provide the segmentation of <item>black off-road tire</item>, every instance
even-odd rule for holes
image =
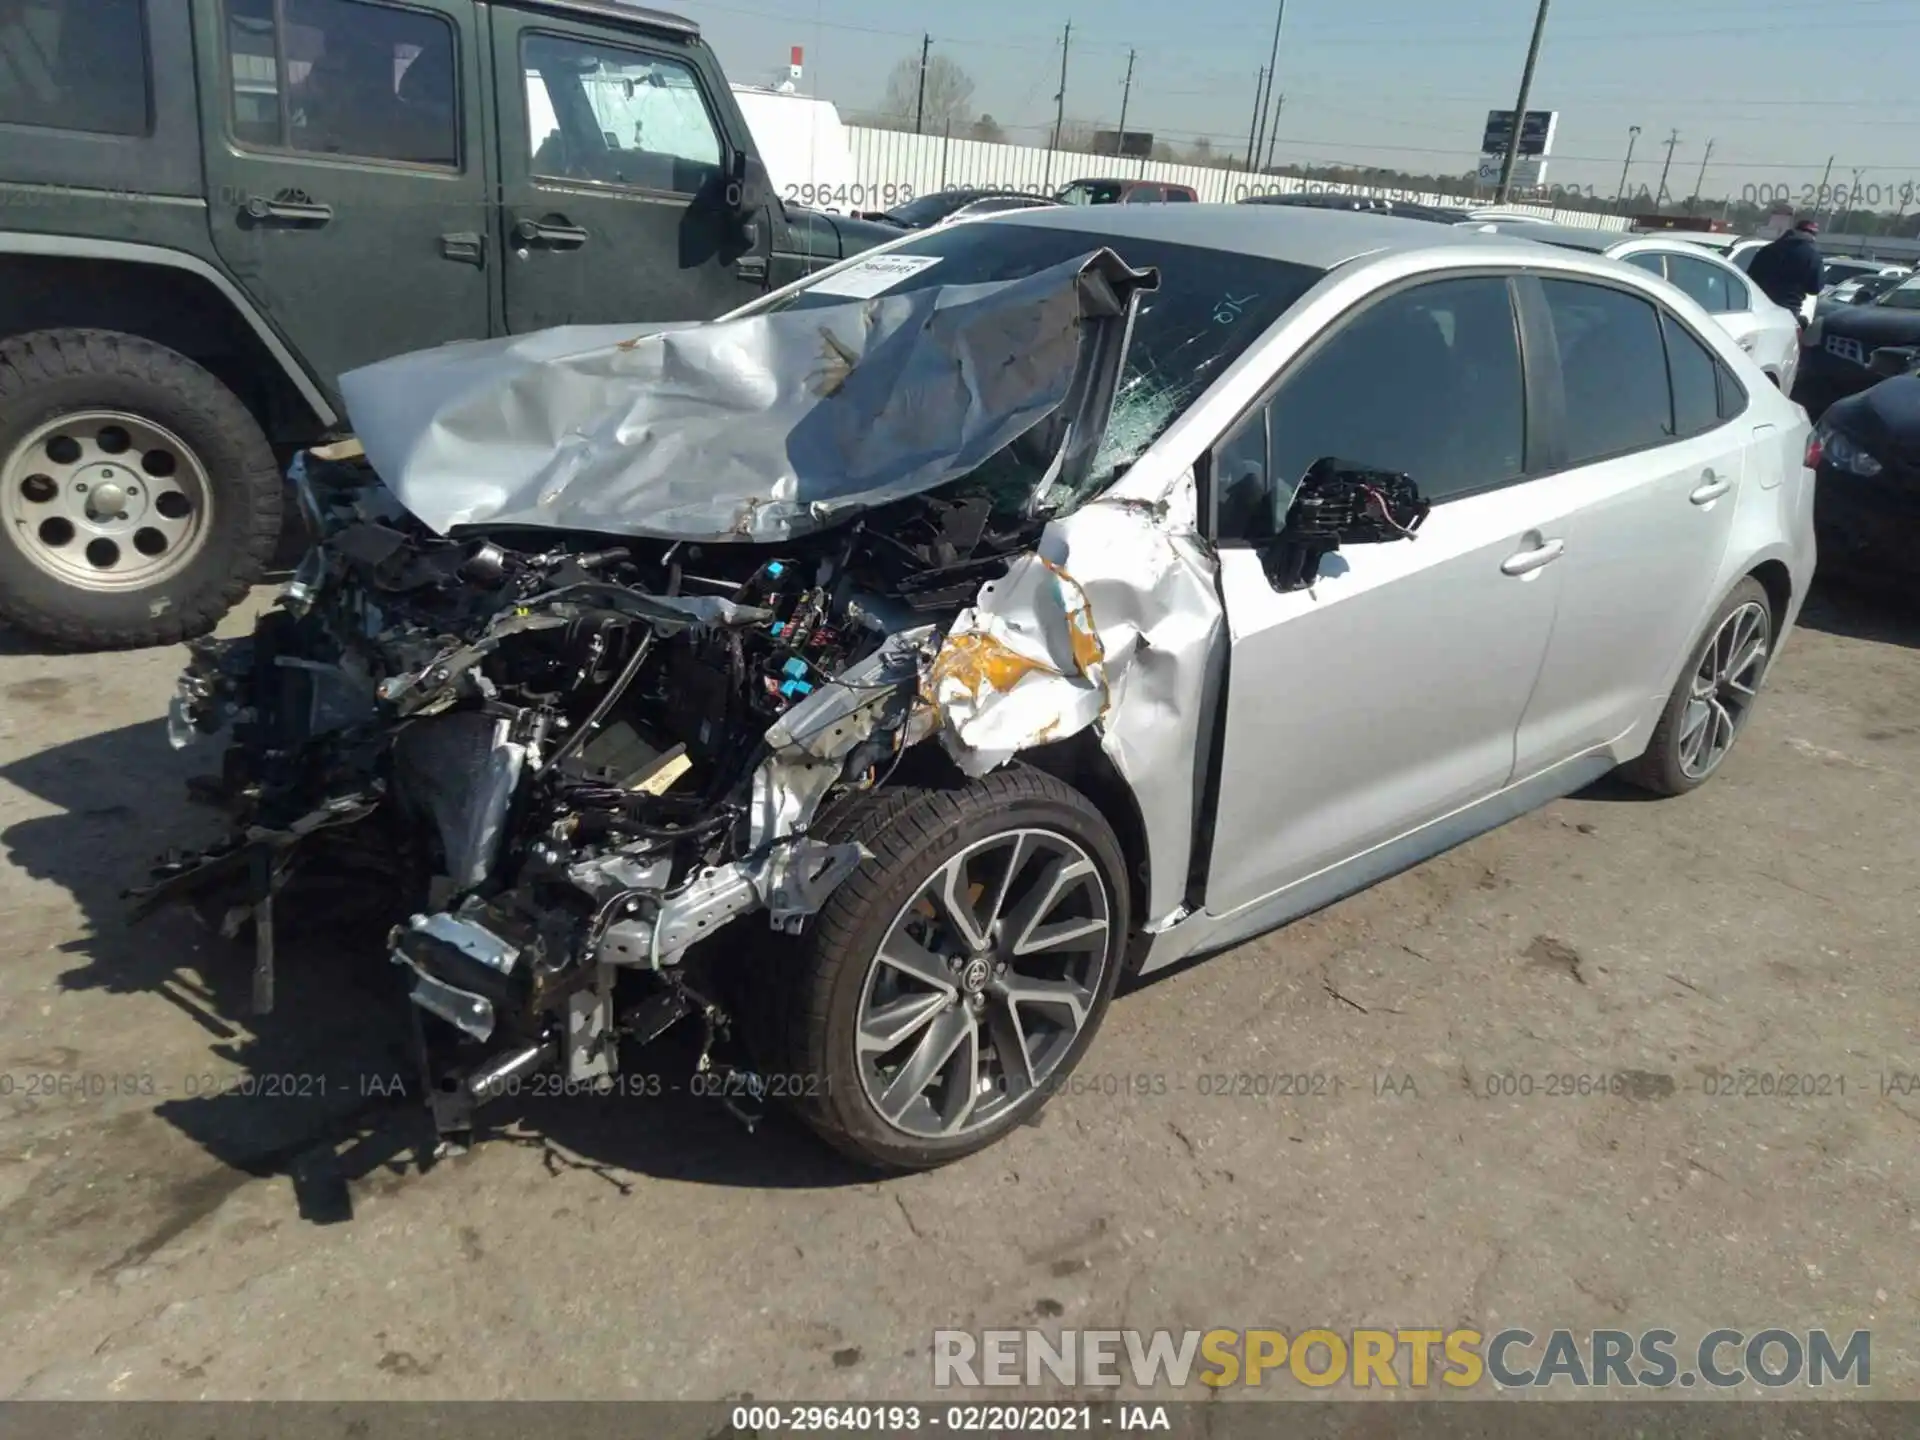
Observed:
[[[1080,1062],[1100,1026],[1124,963],[1129,924],[1126,870],[1122,851],[1107,821],[1085,796],[1051,775],[1016,763],[976,780],[945,787],[901,786],[823,816],[812,834],[831,841],[858,840],[873,854],[834,892],[799,940],[771,957],[754,956],[747,965],[747,1037],[762,1073],[776,1079],[798,1117],[840,1152],[874,1171],[901,1172],[935,1168],[985,1148],[1040,1113],[1053,1089],[1044,1084],[987,1127],[949,1139],[920,1139],[888,1125],[865,1095],[855,1060],[853,1037],[870,962],[896,915],[931,874],[965,847],[1008,829],[1046,827],[1070,837],[1093,858],[1102,873],[1110,916],[1107,958],[1086,1024],[1050,1077],[1055,1086]]]
[[[0,536],[0,619],[62,649],[97,651],[177,643],[209,632],[259,578],[273,555],[282,528],[283,484],[267,440],[247,407],[211,373],[175,351],[135,336],[106,330],[71,329],[36,332],[0,340],[0,461],[36,427],[64,413],[110,408],[149,419],[177,435],[197,456],[211,482],[211,524],[203,546],[184,569],[143,588],[118,592],[92,591],[62,581],[29,561],[11,534]]]
[[[1719,764],[1702,776],[1688,775],[1681,764],[1680,745],[1684,716],[1693,679],[1704,661],[1706,651],[1727,619],[1743,606],[1758,603],[1767,614],[1767,639],[1769,663],[1776,638],[1770,600],[1762,584],[1750,576],[1740,580],[1714,612],[1692,649],[1643,754],[1619,768],[1621,778],[1656,795],[1671,797],[1687,793],[1710,781],[1719,771]],[[1730,744],[1729,751],[1744,731],[1744,725]]]

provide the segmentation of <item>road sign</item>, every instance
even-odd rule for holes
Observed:
[[[1519,153],[1523,156],[1544,156],[1549,153],[1557,122],[1557,111],[1527,111],[1521,127]],[[1494,110],[1488,112],[1481,149],[1484,154],[1505,154],[1512,136],[1514,111]]]
[[[1511,184],[1517,188],[1529,189],[1539,187],[1545,180],[1547,162],[1540,158],[1516,157]],[[1504,154],[1488,154],[1481,157],[1478,173],[1479,183],[1490,186],[1498,184],[1504,164]]]

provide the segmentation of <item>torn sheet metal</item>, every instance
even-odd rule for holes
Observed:
[[[1172,914],[1182,902],[1213,705],[1225,628],[1212,553],[1196,533],[1194,488],[1190,474],[1163,503],[1097,500],[1047,527],[1034,554],[1015,562],[1005,579],[983,586],[977,603],[959,617],[932,663],[925,699],[938,716],[943,743],[964,772],[977,777],[1022,752],[1096,726],[1101,745],[1134,793],[1145,826],[1151,878],[1148,920]]]
[[[644,332],[589,326],[418,352],[346,373],[340,384],[367,459],[404,506],[436,533],[482,522],[690,540],[782,540],[825,527],[857,510],[929,490],[974,470],[1045,419],[1059,420],[1053,463],[1035,470],[1034,485],[1071,485],[1073,467],[1091,464],[1117,387],[1137,294],[1158,282],[1104,249],[1020,279],[968,286],[935,286],[819,308],[788,310]]]

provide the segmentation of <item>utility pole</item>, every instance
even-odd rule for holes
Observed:
[[[1665,202],[1667,191],[1666,184],[1672,161],[1674,151],[1679,142],[1679,133],[1676,128],[1671,131],[1667,147],[1667,153],[1654,203],[1654,209],[1657,214]]]
[[[1815,197],[1813,213],[1816,217],[1819,212],[1821,197],[1828,193],[1828,184],[1832,171],[1835,157],[1830,156],[1826,165],[1820,185]]]
[[[1616,196],[1616,206],[1623,200],[1634,148],[1638,136],[1641,132],[1641,127],[1637,125],[1629,126],[1629,141],[1620,181]]]
[[[1050,187],[1052,157],[1057,148],[1064,121],[1064,99],[1067,82],[1068,55],[1070,43],[1071,25],[1069,20],[1063,29],[1062,58],[1059,90],[1056,95],[1056,120],[1049,147],[1043,189]]]
[[[926,80],[931,41],[931,35],[923,33],[923,45],[920,61],[915,122],[915,134],[921,134],[923,129],[924,107]]]
[[[1125,137],[1125,123],[1130,95],[1131,79],[1135,62],[1136,52],[1130,48],[1126,74],[1123,84],[1123,96],[1117,133],[1115,153],[1117,157],[1124,153]]]
[[[1247,173],[1252,174],[1257,171],[1256,138],[1264,100],[1264,84],[1266,72],[1263,66],[1257,73],[1254,106],[1250,121],[1248,152],[1246,162]]]
[[[1695,186],[1687,204],[1687,213],[1691,215],[1700,196],[1708,163],[1715,143],[1714,139],[1710,138],[1707,144],[1700,167]]]
[[[1271,171],[1279,118],[1284,106],[1285,96],[1283,92],[1275,96],[1272,114],[1272,121],[1266,138],[1265,171]]]
[[[1256,168],[1254,164],[1258,157],[1265,132],[1265,122],[1268,97],[1271,95],[1277,71],[1277,50],[1284,14],[1285,0],[1279,0],[1269,61],[1265,71],[1265,88],[1256,99],[1256,132],[1250,143],[1249,157],[1250,169]]]
[[[1836,229],[1839,216],[1842,212],[1841,193],[1836,190],[1830,198],[1829,207],[1829,216],[1826,229]],[[1852,183],[1847,193],[1847,205],[1850,209],[1853,202],[1852,197],[1858,193],[1860,178],[1865,172],[1865,167],[1853,167],[1852,172]]]
[[[1521,137],[1532,80],[1542,39],[1550,0],[1540,0],[1521,80],[1510,137],[1495,198],[1495,204],[1505,204],[1509,198],[1513,173],[1519,152]]]

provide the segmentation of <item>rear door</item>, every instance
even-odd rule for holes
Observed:
[[[1216,915],[1234,911],[1504,787],[1513,768],[1515,735],[1546,652],[1559,593],[1564,513],[1553,480],[1534,480],[1520,342],[1507,282],[1501,275],[1432,280],[1377,298],[1294,361],[1270,400],[1231,432],[1212,453],[1213,526],[1231,642],[1224,742],[1206,905]],[[1262,545],[1280,529],[1300,476],[1325,457],[1409,474],[1434,506],[1415,540],[1348,547],[1328,557],[1311,589],[1280,590],[1268,576]]]
[[[473,0],[218,0],[199,8],[202,117],[211,239],[228,268],[328,388],[341,372],[394,354],[489,333],[484,105]]]
[[[1562,600],[1549,651],[1518,736],[1517,771],[1524,774],[1622,737],[1665,699],[1684,657],[1714,603],[1749,451],[1771,428],[1741,418],[1748,407],[1739,380],[1683,322],[1645,297],[1595,280],[1541,279],[1527,300],[1542,307],[1559,359],[1567,468],[1550,482],[1561,488],[1569,508]]]
[[[727,129],[705,75],[674,36],[596,27],[553,16],[496,8],[492,10],[494,75],[499,96],[507,325],[514,333],[576,323],[665,322],[711,318],[745,302],[767,286],[767,224],[748,237],[725,205]]]

